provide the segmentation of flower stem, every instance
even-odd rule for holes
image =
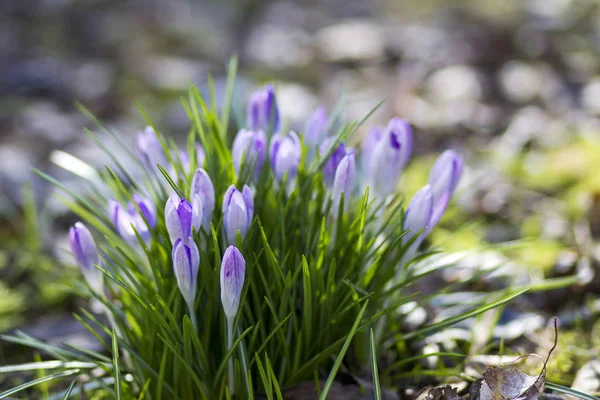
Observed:
[[[228,361],[228,386],[230,391],[230,395],[233,395],[234,391],[234,381],[233,358],[233,354]],[[227,347],[228,351],[231,350],[233,341],[233,319],[227,318]]]
[[[194,309],[193,304],[187,303],[190,318],[193,326],[196,333],[198,332],[198,328],[197,317]]]

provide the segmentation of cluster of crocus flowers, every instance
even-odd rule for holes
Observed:
[[[208,240],[214,227],[222,226],[221,236],[229,247],[223,252],[220,275],[221,301],[230,330],[238,311],[245,278],[245,260],[238,246],[249,233],[254,217],[254,195],[259,177],[265,168],[271,168],[271,177],[279,184],[286,183],[286,190],[293,190],[297,175],[302,172],[303,145],[306,149],[305,162],[320,162],[323,185],[332,200],[332,218],[337,220],[352,210],[354,194],[360,189],[370,188],[370,197],[381,205],[393,193],[412,152],[413,135],[409,123],[399,118],[392,118],[385,127],[372,127],[359,150],[328,134],[330,123],[325,109],[319,108],[309,118],[302,134],[291,131],[283,132],[273,87],[267,86],[251,95],[248,106],[246,125],[239,130],[232,143],[231,157],[239,183],[230,185],[224,193],[216,193],[214,184],[204,167],[206,155],[200,143],[190,147],[194,154],[169,148],[153,128],[149,127],[137,135],[136,146],[139,160],[146,171],[155,181],[164,172],[180,183],[185,179],[186,192],[174,192],[165,200],[167,193],[161,189],[153,201],[148,194],[133,194],[128,201],[109,200],[108,215],[117,234],[135,250],[140,251],[140,244],[149,244],[155,239],[160,244],[172,244],[171,257],[174,277],[195,325],[195,308],[200,266],[206,247],[203,241]],[[408,231],[401,240],[406,249],[400,264],[411,261],[427,235],[440,221],[456,188],[463,169],[463,158],[451,149],[441,155],[433,167],[427,184],[414,195],[404,216],[403,227]],[[102,273],[97,267],[99,259],[94,239],[86,227],[78,222],[69,232],[69,239],[74,256],[91,288],[100,294],[103,289]],[[157,206],[164,206],[164,223],[169,237],[159,238],[155,228],[158,223]],[[222,195],[221,224],[214,224],[215,202]],[[178,170],[185,173],[175,174],[175,167],[170,161],[180,162]]]

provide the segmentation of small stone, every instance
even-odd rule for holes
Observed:
[[[427,82],[428,94],[431,100],[439,104],[449,102],[471,100],[478,100],[482,94],[482,90],[477,73],[472,67],[465,65],[455,65],[443,69],[432,74]]]
[[[595,114],[600,115],[600,77],[596,77],[589,83],[584,87],[582,94],[582,102],[584,107],[589,111]]]
[[[321,57],[327,61],[333,62],[348,61],[357,61],[379,59],[384,55],[385,46],[383,33],[379,26],[373,23],[362,20],[349,20],[339,24],[327,27],[321,30],[318,34],[318,43]]]
[[[168,90],[187,90],[191,83],[198,83],[204,80],[206,69],[202,63],[187,59],[174,57],[155,57],[148,60],[144,68],[144,72],[146,80],[149,84],[159,89]]]
[[[307,65],[313,57],[313,52],[309,44],[310,37],[302,31],[297,29],[292,30],[286,27],[268,24],[258,26],[252,33],[248,41],[247,52],[250,58],[256,62],[261,63],[273,69],[298,68]]]
[[[499,74],[499,78],[502,89],[507,98],[513,102],[522,103],[530,101],[538,95],[542,86],[542,79],[536,67],[520,61],[510,61],[503,66]]]

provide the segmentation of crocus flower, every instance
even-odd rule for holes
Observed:
[[[103,292],[104,285],[102,272],[94,266],[99,263],[99,258],[95,242],[90,232],[80,221],[69,229],[69,242],[73,255],[85,278],[89,285],[96,293],[101,295]]]
[[[366,174],[369,167],[370,161],[370,157],[376,144],[380,141],[383,135],[383,129],[374,125],[370,130],[365,138],[362,143],[361,162],[362,168]]]
[[[318,146],[325,138],[327,134],[326,128],[327,130],[328,118],[325,109],[321,107],[316,110],[309,118],[306,124],[304,134],[304,139],[307,146],[310,147]]]
[[[279,112],[276,102],[275,93],[273,87],[270,85],[266,85],[265,87],[252,93],[249,100],[247,111],[247,125],[248,129],[255,131],[261,130],[270,133],[274,133],[278,132],[280,127]]]
[[[222,261],[220,273],[220,277],[221,299],[225,314],[228,320],[233,320],[237,314],[242,290],[244,284],[246,263],[241,253],[235,246],[231,245],[225,251]]]
[[[198,168],[193,177],[190,189],[190,197],[194,198],[198,196],[202,204],[202,222],[201,224],[205,231],[209,232],[210,226],[212,219],[215,203],[215,193],[213,184],[209,176],[205,170],[201,168]]]
[[[427,234],[432,222],[433,208],[433,191],[431,185],[426,185],[417,192],[412,199],[405,214],[404,219],[403,228],[409,232],[403,238],[403,243],[407,243],[417,235],[419,235],[412,243],[406,253],[402,260],[410,260]]]
[[[265,133],[261,130],[253,131],[242,129],[237,135],[233,142],[232,151],[233,162],[236,171],[239,175],[243,161],[243,163],[251,168],[254,168],[254,177],[257,177],[263,165],[267,150],[267,139]]]
[[[403,169],[408,160],[412,150],[412,132],[409,124],[405,121],[399,118],[393,118],[388,124],[381,134],[376,130],[372,130],[366,142],[363,146],[368,162],[366,166],[366,182],[372,192],[375,196],[383,199],[392,193]]]
[[[156,224],[156,208],[153,202],[148,198],[141,196],[137,194],[133,194],[132,197],[134,203],[130,202],[128,204],[128,210],[130,214],[139,214],[135,206],[136,204],[139,209],[144,217],[148,222],[150,228],[154,228]]]
[[[191,203],[185,199],[181,199],[175,192],[169,198],[165,206],[165,223],[172,243],[174,243],[179,239],[186,239],[192,235],[192,227],[198,232],[202,221],[203,205],[199,195],[194,195]]]
[[[254,208],[253,195],[249,188],[245,185],[241,193],[234,185],[231,185],[226,192],[223,199],[223,205],[222,209],[223,215],[225,233],[229,244],[235,244],[238,230],[243,238],[248,230],[252,221]]]
[[[109,216],[118,234],[127,242],[134,247],[139,244],[135,231],[139,234],[146,243],[150,240],[151,235],[149,229],[153,229],[156,224],[156,211],[154,203],[149,199],[140,195],[134,194],[132,197],[135,203],[129,202],[126,208],[115,200],[109,200]],[[139,208],[142,214],[139,213],[135,205]],[[147,226],[144,217],[148,223]]]
[[[136,148],[139,158],[146,169],[156,171],[154,172],[160,173],[156,165],[159,164],[164,167],[168,165],[168,160],[164,152],[160,142],[155,132],[152,127],[146,127],[144,131],[137,134],[136,141]]]
[[[291,131],[288,135],[275,134],[271,140],[269,153],[271,162],[276,179],[280,181],[283,179],[286,173],[288,174],[288,179],[292,179],[296,175],[302,151],[299,137],[295,132]]]
[[[190,236],[184,239],[179,238],[175,241],[172,252],[173,266],[179,289],[188,305],[193,305],[196,295],[197,279],[200,257],[198,248]]]
[[[457,186],[463,170],[463,158],[452,150],[447,150],[439,156],[430,173],[429,179],[429,183],[432,187],[434,208],[430,230],[439,222],[448,205],[449,201]]]
[[[344,157],[348,153],[347,148],[342,141],[338,146],[333,152],[330,157],[325,164],[323,168],[323,177],[326,184],[330,187],[332,186],[334,181],[335,173],[339,164]],[[335,138],[331,137],[326,139],[320,146],[320,155],[323,157],[329,149],[335,142]]]
[[[344,194],[344,210],[347,210],[350,197],[355,183],[356,175],[355,157],[354,152],[351,152],[342,158],[336,170],[333,186],[332,193],[334,212],[337,215],[338,210],[342,193]]]

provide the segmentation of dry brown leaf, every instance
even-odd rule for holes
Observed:
[[[543,362],[543,368],[538,376],[527,375],[515,367],[509,368],[504,368],[500,366],[490,366],[486,368],[482,378],[473,383],[470,389],[470,400],[536,400],[544,391],[546,371],[546,366],[552,352],[556,348],[558,336],[557,321],[555,317],[554,321],[555,333],[555,342],[547,357]],[[530,355],[522,356],[517,359],[513,363],[517,362],[525,357],[531,356],[540,357],[531,353]]]

